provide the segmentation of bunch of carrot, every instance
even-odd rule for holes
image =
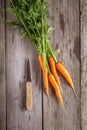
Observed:
[[[77,96],[75,91],[73,82],[70,75],[68,71],[65,67],[61,62],[58,62],[54,61],[53,57],[51,57],[51,56],[47,58],[48,60],[47,59],[49,67],[49,68],[48,70],[48,66],[45,66],[43,58],[43,55],[39,55],[38,57],[39,61],[43,74],[43,79],[46,92],[47,96],[49,96],[49,82],[53,88],[55,92],[55,94],[63,108],[64,108],[64,105],[60,89],[60,81],[57,71],[60,72],[60,73],[65,79],[68,83],[74,92],[75,95],[78,100],[79,100]]]
[[[27,36],[33,43],[38,53],[38,57],[42,71],[43,71],[43,76],[44,84],[46,91],[47,96],[49,96],[49,83],[51,84],[55,91],[55,95],[56,95],[60,103],[63,107],[64,109],[64,105],[60,89],[60,81],[59,77],[57,73],[57,70],[62,74],[73,90],[77,98],[77,96],[74,87],[74,85],[70,75],[64,65],[60,62],[58,62],[54,51],[50,43],[49,39],[49,35],[52,30],[52,28],[48,26],[47,22],[48,16],[48,6],[46,1],[44,0],[9,0],[11,5],[11,9],[10,10],[16,17],[16,21],[10,21],[6,22],[14,27],[19,27],[21,31],[21,37]]]

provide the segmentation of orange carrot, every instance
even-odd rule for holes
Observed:
[[[55,92],[56,95],[59,100],[59,101],[63,108],[64,108],[64,105],[63,100],[61,94],[60,89],[55,79],[53,74],[49,74],[48,77],[48,79],[53,88],[54,88]]]
[[[38,57],[41,68],[43,71],[44,65],[44,63],[43,58],[40,54]]]
[[[55,78],[57,83],[58,83],[59,87],[60,85],[60,80],[58,75],[56,71],[55,62],[51,56],[49,59],[48,57],[48,59],[50,66],[51,71]]]
[[[57,62],[56,64],[56,68],[64,77],[68,83],[73,89],[74,87],[74,85],[70,75],[65,67],[61,62]]]
[[[46,92],[47,96],[49,95],[49,89],[48,76],[48,72],[47,67],[44,66],[43,58],[40,54],[38,57],[41,68],[43,72],[43,79]]]
[[[48,72],[46,67],[44,67],[43,70],[43,76],[44,84],[47,96],[49,95],[49,89],[48,76]]]
[[[70,75],[66,68],[65,67],[61,62],[57,62],[56,64],[56,68],[64,77],[73,90],[74,93],[77,99],[80,101],[80,99],[78,99],[78,97],[75,91],[74,85]]]

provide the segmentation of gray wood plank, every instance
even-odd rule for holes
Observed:
[[[51,25],[54,26],[54,31],[52,35],[53,39],[51,39],[52,44],[54,49],[58,48],[59,47],[61,51],[59,55],[58,56],[58,60],[63,62],[62,63],[67,67],[71,75],[75,86],[75,90],[76,90],[78,96],[80,97],[80,55],[79,51],[80,53],[79,32],[79,0],[50,0],[49,3],[51,5],[50,8],[52,16],[54,16],[54,18],[52,22],[51,20]],[[65,106],[67,113],[66,115],[62,108],[59,104],[52,90],[50,93],[51,106],[49,109],[49,107],[46,95],[44,93],[43,96],[43,107],[44,105],[43,112],[44,116],[43,125],[44,130],[81,130],[80,113],[80,103],[76,100],[72,91],[68,84],[64,81],[64,80],[60,75],[62,90],[63,88],[63,97]]]
[[[7,84],[7,130],[42,130],[42,94],[41,77],[41,73],[36,51],[29,40],[27,39],[22,39],[21,40],[19,31],[16,30],[8,26],[7,27],[6,35],[7,39],[6,52],[6,62]],[[33,106],[32,111],[27,111],[25,108],[25,90],[27,71],[26,69],[27,65],[26,63],[28,58],[29,58],[31,66],[32,85],[33,99]],[[9,14],[7,14],[7,19],[11,19],[11,15]],[[7,6],[8,8],[8,5]]]
[[[81,111],[81,116],[82,126],[82,130],[87,130],[87,0],[81,0],[81,96],[82,100]]]
[[[5,19],[4,10],[4,0],[0,0],[0,130],[6,130],[6,92],[5,77],[5,25],[3,23]]]

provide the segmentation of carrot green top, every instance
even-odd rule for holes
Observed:
[[[51,56],[54,60],[56,63],[57,61],[56,56],[54,51],[52,47],[51,46],[49,39],[49,35],[52,30],[53,30],[52,27],[48,26],[47,21],[49,14],[48,7],[48,3],[44,0],[9,0],[11,5],[10,12],[11,12],[16,16],[16,20],[14,21],[7,21],[8,24],[13,26],[15,27],[19,27],[21,32],[21,37],[27,36],[31,40],[35,47],[39,55],[42,55],[44,61],[44,65],[48,68],[48,66],[47,57]]]

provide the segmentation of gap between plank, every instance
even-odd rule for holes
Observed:
[[[6,67],[6,47],[7,35],[6,36],[7,32],[6,34],[7,30],[7,25],[5,24],[5,84],[6,90],[5,88],[6,98],[6,130],[7,130],[7,86],[6,88],[7,82],[7,77],[6,74],[7,76]],[[4,19],[6,23],[7,16],[6,15],[6,0],[4,0]]]
[[[80,71],[79,69],[80,73],[80,100],[81,98],[81,0],[79,0],[79,53],[80,65]],[[82,126],[81,115],[81,103],[80,105],[80,129],[82,130]]]

